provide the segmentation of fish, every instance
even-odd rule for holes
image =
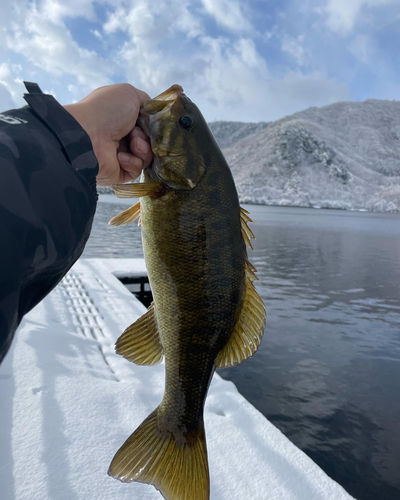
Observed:
[[[198,107],[185,95],[181,86],[175,85],[154,98],[144,102],[137,122],[149,137],[154,155],[153,163],[143,171],[140,183],[113,186],[116,195],[122,198],[139,197],[139,202],[111,219],[110,224],[116,226],[130,223],[139,218],[141,226],[143,250],[154,300],[146,313],[124,331],[116,343],[116,352],[137,365],[155,365],[165,358],[165,393],[161,403],[130,436],[116,453],[107,474],[123,482],[135,481],[154,485],[166,500],[210,500],[210,485],[204,419],[204,406],[209,386],[216,368],[235,366],[252,356],[260,345],[266,322],[266,309],[253,283],[257,279],[254,266],[248,260],[247,247],[252,248],[251,241],[254,235],[248,225],[251,220],[249,212],[240,207],[236,187],[229,167]]]

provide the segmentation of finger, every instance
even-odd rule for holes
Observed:
[[[121,171],[121,175],[125,175],[125,173],[129,175],[131,179],[135,179],[139,177],[144,167],[144,163],[141,158],[129,153],[124,152],[120,152],[118,155],[118,160],[120,165]]]
[[[131,139],[130,144],[130,148],[133,154],[138,157],[143,161],[144,168],[149,166],[153,158],[153,154],[151,148],[150,143],[139,136],[136,136]]]
[[[134,137],[140,137],[146,141],[149,142],[149,138],[147,136],[143,131],[143,130],[138,127],[134,127],[128,135],[122,138],[119,142],[119,144],[117,149],[117,153],[120,152],[126,152],[131,153],[130,146],[130,142],[133,138]]]
[[[117,153],[122,152],[129,152],[130,154],[130,138],[128,134],[127,136],[123,137],[119,142],[118,148],[117,149]]]
[[[133,176],[129,173],[121,169],[120,171],[119,182],[118,180],[117,184],[124,184],[126,183],[137,179],[137,177]]]
[[[133,128],[129,134],[129,141],[135,137],[137,136],[140,137],[148,142],[150,141],[149,137],[146,134],[141,128],[136,126],[136,127]]]

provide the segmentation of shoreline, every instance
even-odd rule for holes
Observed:
[[[389,210],[387,211],[369,210],[365,208],[355,208],[333,207],[318,205],[311,206],[301,205],[276,204],[272,203],[271,204],[245,201],[240,201],[241,206],[242,205],[267,207],[282,208],[294,208],[318,210],[326,210],[344,212],[354,212],[374,214],[385,214],[400,215],[400,210],[393,211]],[[132,205],[137,202],[139,198],[133,198],[125,199],[119,198],[111,192],[107,193],[103,193],[99,192],[99,202],[113,203],[115,204]]]

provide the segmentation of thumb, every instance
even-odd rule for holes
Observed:
[[[102,186],[110,186],[114,184],[118,184],[120,181],[120,174],[121,168],[117,157],[117,153],[115,145],[104,145],[98,158],[99,166],[99,172],[97,176],[97,185]]]

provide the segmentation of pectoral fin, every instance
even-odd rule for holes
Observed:
[[[250,263],[246,263],[246,287],[244,299],[242,304],[237,323],[231,337],[225,347],[221,350],[216,359],[216,368],[223,368],[236,365],[251,357],[257,350],[261,342],[265,327],[266,319],[266,311],[262,300],[258,294],[252,282],[256,278],[254,273],[255,269]]]
[[[162,361],[163,353],[163,348],[159,336],[155,312],[154,303],[152,303],[148,311],[129,327],[128,327],[118,339],[115,347],[116,353],[121,355],[131,362],[140,365],[154,365]]]
[[[147,196],[153,196],[157,195],[160,191],[162,187],[162,183],[132,183],[134,184],[112,185],[113,189],[117,197],[122,198],[137,198]]]
[[[117,226],[129,224],[139,217],[140,217],[140,202],[139,202],[129,208],[111,219],[108,224],[110,225]],[[140,219],[138,224],[140,226]]]

